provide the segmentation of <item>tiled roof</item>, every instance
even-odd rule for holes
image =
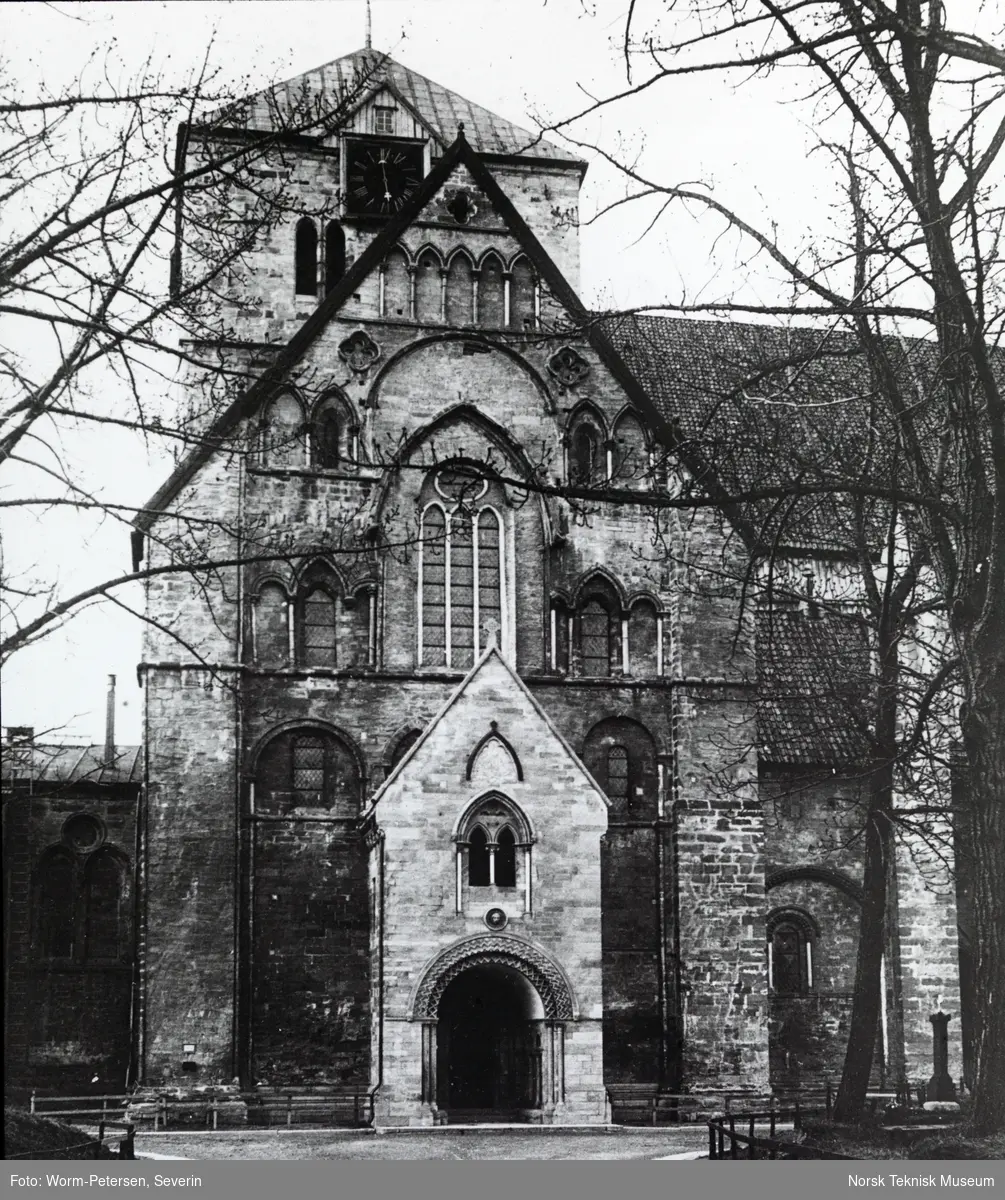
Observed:
[[[31,783],[49,788],[60,785],[73,786],[84,784],[110,785],[115,784],[140,784],[142,766],[140,746],[116,746],[112,765],[105,763],[105,745],[72,745],[37,743],[3,744],[1,756],[3,782]]]
[[[727,493],[853,478],[867,470],[869,480],[880,482],[887,467],[888,417],[884,404],[873,404],[870,370],[856,338],[807,328],[786,328],[648,315],[629,315],[602,321],[603,329],[662,415],[677,427],[687,449],[707,464]],[[830,493],[798,499],[792,508],[769,501],[741,507],[761,541],[809,549],[854,552],[849,502]],[[941,397],[934,385],[934,346],[922,341],[896,340],[886,345],[906,396],[916,403],[917,420],[933,415]],[[867,501],[866,521],[882,528],[881,501]]]
[[[827,613],[816,616],[801,610],[776,608],[758,613],[758,726],[759,754],[764,761],[802,765],[847,765],[868,760],[871,675],[868,647],[860,626]]]
[[[462,123],[467,141],[477,153],[492,153],[569,161],[570,153],[538,138],[534,134],[478,105],[383,54],[370,50],[359,50],[325,64],[252,97],[246,102],[249,122],[255,128],[268,128],[274,104],[282,110],[292,106],[352,92],[357,79],[374,71],[373,85],[367,87],[367,95],[384,82],[389,84],[433,134],[441,150],[452,144]]]

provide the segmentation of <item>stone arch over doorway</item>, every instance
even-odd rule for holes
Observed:
[[[424,1107],[443,1120],[501,1119],[549,1122],[565,1098],[564,1062],[565,1022],[574,1019],[575,1006],[572,991],[561,969],[546,953],[520,939],[499,935],[471,937],[441,953],[427,968],[415,994],[412,1019],[422,1022],[422,1090]]]
[[[513,968],[526,977],[540,996],[546,1020],[567,1020],[576,1018],[576,1008],[571,988],[559,966],[540,949],[517,938],[492,933],[467,939],[440,953],[426,969],[416,991],[412,1007],[412,1020],[436,1020],[440,1001],[448,985],[462,972],[474,967],[494,964]]]

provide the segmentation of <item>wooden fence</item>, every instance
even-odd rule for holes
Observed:
[[[127,1117],[132,1125],[148,1125],[155,1130],[200,1127],[215,1130],[225,1125],[345,1127],[369,1127],[373,1121],[373,1091],[346,1091],[330,1089],[260,1089],[241,1092],[208,1093],[204,1096],[161,1094],[146,1096],[139,1095],[43,1096],[32,1093],[29,1106],[32,1113],[67,1120],[82,1120],[95,1124]]]

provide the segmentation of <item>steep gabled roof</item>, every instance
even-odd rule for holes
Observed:
[[[362,78],[367,80],[365,95],[360,102],[382,87],[389,88],[432,137],[436,146],[434,156],[452,144],[462,123],[468,141],[476,153],[523,156],[569,162],[570,154],[532,133],[478,105],[383,54],[372,50],[361,49],[343,56],[248,98],[239,106],[251,128],[269,129],[275,109],[292,109],[317,102],[323,97],[351,95]]]
[[[476,677],[483,673],[490,663],[497,663],[511,684],[542,722],[606,807],[610,806],[608,798],[593,776],[526,685],[506,660],[493,641],[482,654],[413,744],[378,788],[369,805],[368,814],[373,812],[384,794],[408,767],[409,763],[418,755],[435,730],[460,701]]]
[[[825,328],[773,326],[648,314],[622,314],[600,319],[602,327],[664,418],[675,425],[682,448],[707,464],[717,483],[734,496],[766,489],[789,491],[783,502],[764,500],[742,505],[744,516],[762,544],[805,551],[857,555],[856,507],[839,486],[864,481],[879,487],[897,485],[895,418],[876,387],[865,346],[850,332]],[[920,437],[938,437],[945,397],[939,381],[938,347],[926,339],[885,338],[885,350]],[[882,545],[889,514],[882,498],[862,499],[861,511],[872,545]],[[796,498],[799,485],[834,488]]]
[[[376,269],[459,164],[465,166],[520,245],[553,298],[566,310],[576,329],[580,330],[653,430],[670,447],[677,442],[677,433],[662,411],[656,407],[598,323],[593,318],[543,246],[501,188],[483,159],[474,151],[462,131],[395,218],[389,221],[309,318],[279,352],[274,364],[223,412],[197,446],[190,450],[133,523],[140,534],[148,532],[154,521],[205,461],[225,445],[225,438],[242,418],[255,412],[322,333],[369,274]],[[707,470],[697,463],[689,463],[693,471],[709,480],[708,487],[715,489]]]

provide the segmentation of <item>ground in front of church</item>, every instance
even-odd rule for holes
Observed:
[[[707,1152],[708,1134],[704,1124],[654,1129],[632,1128],[590,1131],[514,1128],[437,1129],[379,1133],[331,1130],[180,1132],[136,1134],[137,1157],[156,1156],[203,1160],[235,1159],[396,1160],[442,1159],[451,1160],[567,1160],[572,1159],[649,1160],[672,1156]]]

